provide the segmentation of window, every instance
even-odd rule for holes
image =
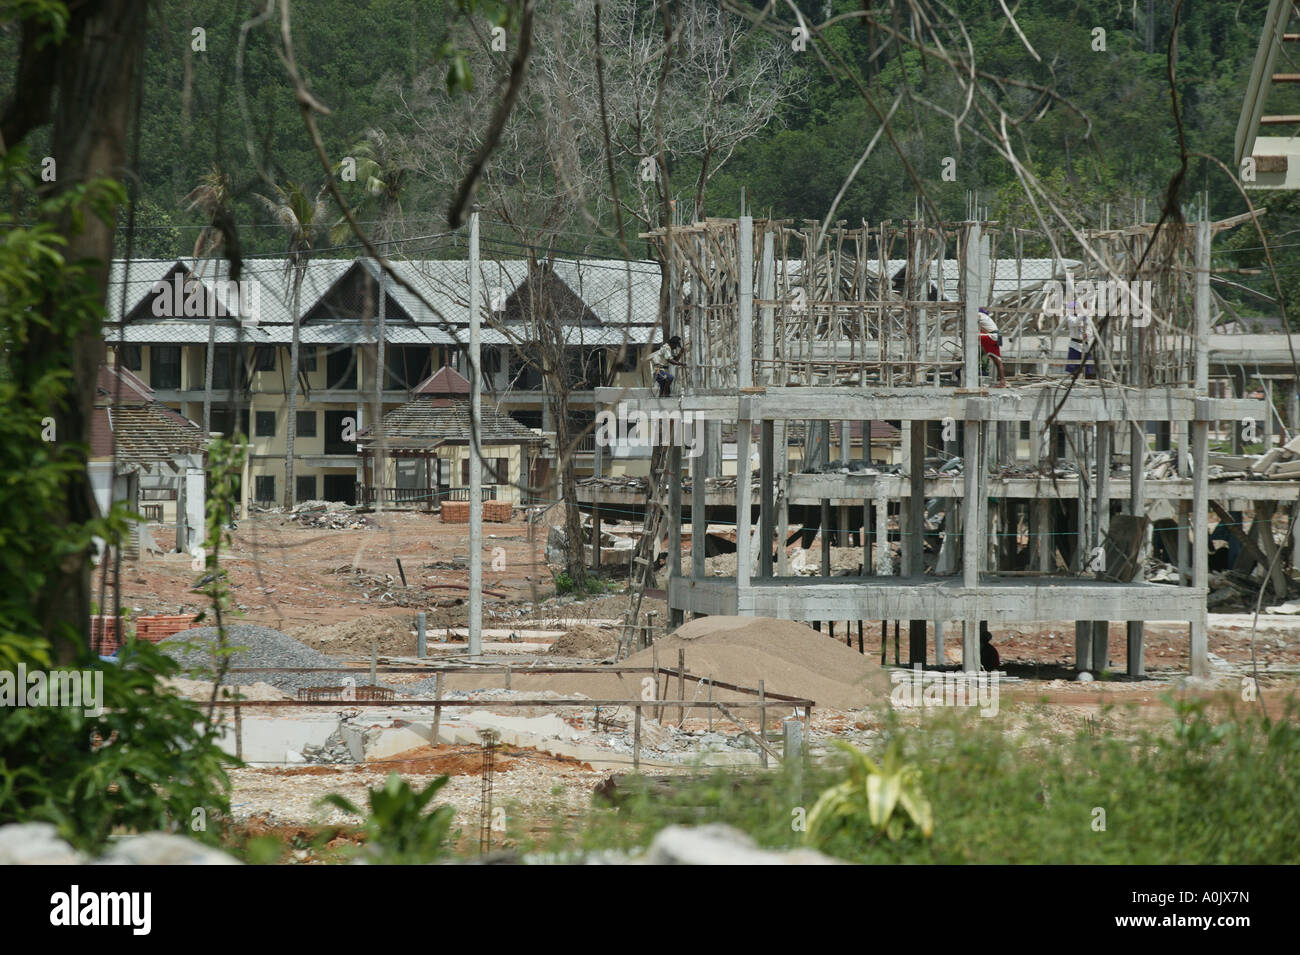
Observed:
[[[426,346],[414,346],[390,345],[385,348],[385,363],[387,370],[385,390],[404,390],[413,388],[431,374],[430,349]]]
[[[274,411],[258,411],[256,414],[256,437],[274,437],[276,433],[276,415]]]
[[[300,345],[299,352],[299,367],[300,371],[313,372],[317,370],[317,358],[315,346],[304,346]]]
[[[216,346],[213,355],[213,370],[212,383],[213,389],[230,389],[232,381],[232,369],[238,365],[236,351],[233,346]]]
[[[348,346],[330,350],[327,355],[327,377],[326,388],[332,390],[356,390],[357,371],[353,348]]]
[[[254,365],[256,371],[274,371],[276,367],[276,348],[272,346],[257,346],[254,351]]]
[[[316,488],[317,480],[315,475],[308,476],[297,476],[295,479],[295,488],[296,498],[299,502],[317,499]]]
[[[481,480],[483,485],[502,484],[509,484],[509,458],[482,458],[482,476]],[[470,482],[470,458],[466,458],[461,461],[461,480],[462,486],[468,486]]]
[[[130,371],[137,372],[142,370],[142,347],[138,345],[124,345],[119,351],[119,359],[123,368]]]
[[[156,345],[151,347],[150,385],[153,389],[172,390],[179,389],[181,385],[181,350],[179,346],[162,346]]]
[[[523,410],[511,410],[508,414],[518,422],[526,427],[531,428],[542,429],[543,416],[541,411]]]
[[[255,498],[258,503],[273,503],[275,500],[275,480],[274,476],[255,476]]]
[[[317,437],[317,413],[314,411],[298,411],[296,414],[296,435],[299,437]]]

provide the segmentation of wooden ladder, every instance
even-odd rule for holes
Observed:
[[[647,481],[647,497],[642,532],[632,558],[629,583],[629,603],[624,618],[616,657],[619,661],[641,647],[636,645],[641,606],[645,589],[655,584],[655,565],[660,537],[671,519],[669,501],[671,482],[675,477],[668,466],[670,446],[657,443],[652,452],[650,471]]]

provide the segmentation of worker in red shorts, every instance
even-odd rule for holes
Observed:
[[[997,369],[999,381],[997,387],[1007,387],[998,338],[998,328],[987,308],[981,307],[979,311],[980,346],[983,353],[987,354]]]

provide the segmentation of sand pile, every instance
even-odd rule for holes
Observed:
[[[368,656],[373,640],[376,644],[379,655],[414,656],[417,651],[417,639],[412,630],[410,614],[404,614],[399,616],[372,614],[333,624],[308,626],[289,631],[289,635],[308,647],[324,653],[360,658]]]
[[[592,659],[603,659],[611,656],[616,652],[618,638],[616,631],[585,625],[581,625],[571,629],[566,633],[555,640],[548,652],[552,655]]]
[[[685,650],[687,673],[756,688],[758,680],[764,679],[767,692],[812,699],[817,706],[848,711],[888,701],[889,681],[882,669],[867,656],[802,624],[769,618],[711,616],[693,621],[657,641],[660,666],[676,667],[679,647]],[[546,678],[520,675],[512,683],[514,689],[550,689],[560,693],[581,693],[591,698],[632,699],[640,696],[640,675],[559,674]],[[627,666],[652,666],[654,651],[648,648],[623,661]],[[695,694],[695,685],[688,683],[684,692],[688,701]],[[714,698],[725,700],[736,695],[717,691]],[[667,696],[676,698],[676,684],[673,680]]]

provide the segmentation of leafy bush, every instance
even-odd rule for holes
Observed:
[[[367,838],[367,849],[376,862],[384,864],[422,864],[446,856],[454,811],[451,806],[441,806],[426,814],[425,809],[450,778],[445,775],[434,779],[422,792],[415,790],[395,772],[391,772],[382,788],[369,789],[369,812],[364,827]],[[329,794],[321,801],[356,815],[367,815],[341,794]]]
[[[865,863],[1156,864],[1277,864],[1300,858],[1300,805],[1293,793],[1300,776],[1300,710],[1293,699],[1284,712],[1270,718],[1231,695],[1219,700],[1168,700],[1172,719],[1158,728],[1120,733],[1111,714],[1102,714],[1102,732],[1067,733],[1029,709],[1017,710],[1015,732],[996,722],[954,713],[927,714],[924,729],[902,726],[889,717],[875,753],[915,767],[922,775],[934,827],[931,838],[909,837],[905,825],[898,840],[878,837],[885,799],[872,819],[866,780],[881,775],[854,768],[858,790],[852,824],[819,823],[816,795],[846,784],[841,760],[811,760],[801,774],[726,770],[668,781],[621,781],[617,810],[599,802],[578,820],[557,817],[544,848],[558,853],[646,846],[657,831],[670,824],[728,823],[748,832],[762,847],[789,848],[804,844],[801,819],[806,818],[821,851],[846,860]]]
[[[178,664],[146,641],[128,641],[119,651],[117,664],[86,660],[82,671],[103,674],[102,713],[89,717],[81,706],[0,707],[0,823],[42,821],[54,823],[65,840],[91,853],[101,848],[116,828],[139,831],[177,829],[209,843],[220,838],[217,825],[191,832],[195,809],[208,821],[229,815],[227,767],[236,762],[218,747],[215,734],[196,705],[165,690],[159,681],[177,672]]]
[[[816,846],[826,846],[836,835],[845,834],[854,839],[871,834],[884,834],[894,840],[901,838],[907,819],[927,838],[932,835],[934,826],[932,811],[920,788],[921,774],[917,765],[903,762],[900,745],[897,740],[888,747],[881,763],[877,764],[861,751],[843,741],[837,740],[833,743],[848,755],[845,779],[823,791],[808,815],[806,841]],[[894,811],[900,807],[906,814],[906,819]]]

